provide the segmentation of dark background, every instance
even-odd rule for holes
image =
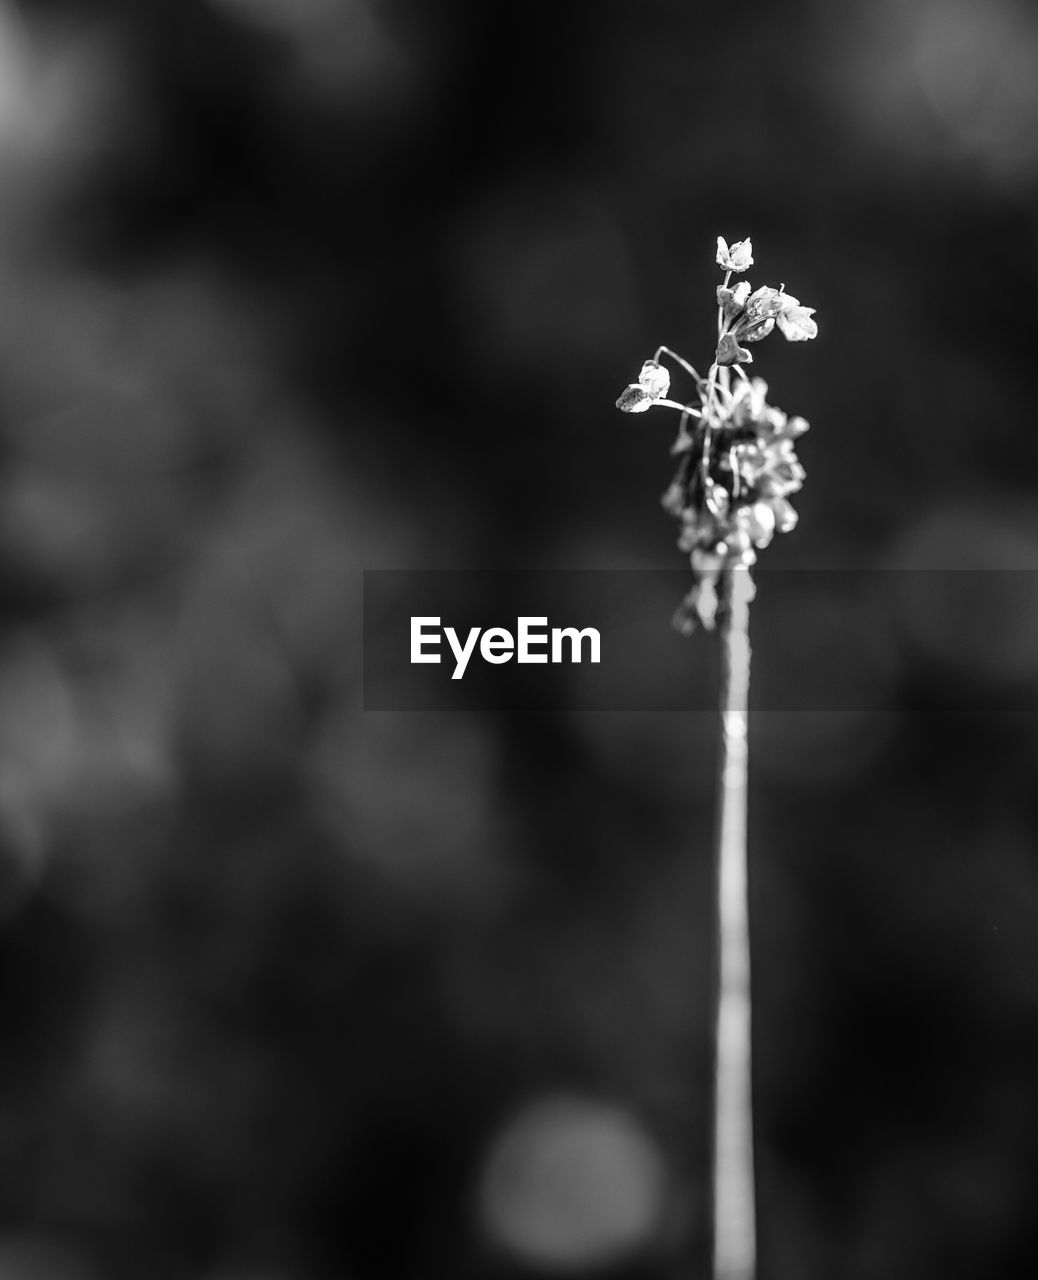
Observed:
[[[1038,1245],[1038,725],[1024,707],[1038,686],[1038,613],[1007,572],[966,590],[948,570],[1038,568],[1038,446],[1033,367],[1038,259],[1038,13],[1020,0],[801,0],[721,6],[662,0],[495,4],[480,0],[143,0],[3,4],[0,25],[0,1268],[2,1280],[274,1280],[705,1276],[710,850],[716,724],[707,713],[361,711],[360,583],[363,568],[673,568],[681,562],[658,498],[670,477],[671,416],[621,417],[612,403],[660,341],[710,363],[716,236],[754,238],[754,283],[782,284],[818,312],[818,341],[755,348],[777,404],[810,419],[800,528],[766,553],[771,567],[898,569],[882,617],[822,593],[798,599],[798,624],[755,633],[757,689],[860,643],[863,694],[853,711],[760,712],[754,722],[751,839],[761,1280],[952,1280],[1018,1274]],[[712,641],[676,639],[696,664]]]

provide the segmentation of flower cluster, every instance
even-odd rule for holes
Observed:
[[[798,516],[789,499],[802,485],[806,473],[796,454],[795,442],[809,427],[803,417],[791,417],[767,402],[767,384],[760,378],[750,379],[740,367],[752,358],[740,344],[760,341],[777,328],[789,341],[808,340],[818,334],[812,311],[783,290],[765,286],[752,292],[748,281],[729,288],[730,275],[753,264],[750,240],[729,246],[719,236],[717,262],[728,273],[718,292],[718,345],[714,362],[704,380],[690,364],[663,347],[643,366],[637,382],[628,386],[616,403],[624,412],[642,412],[658,404],[681,410],[679,432],[672,451],[680,457],[677,474],[663,497],[663,507],[681,523],[678,548],[689,555],[696,581],[674,617],[677,628],[687,635],[700,623],[711,629],[721,602],[718,593],[729,569],[754,565],[758,551],[768,545],[776,534],[794,529]],[[685,404],[668,399],[670,375],[658,360],[665,352],[696,380],[697,402]]]
[[[721,366],[752,362],[753,356],[740,343],[754,343],[766,337],[776,328],[790,341],[803,341],[817,336],[817,325],[813,318],[814,309],[802,306],[798,299],[784,292],[784,287],[777,289],[765,285],[752,292],[749,281],[742,281],[733,290],[724,285],[717,289],[717,300],[724,324],[715,357]]]

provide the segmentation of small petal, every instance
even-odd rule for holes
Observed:
[[[776,530],[781,533],[786,533],[795,528],[798,521],[798,514],[786,497],[774,497],[768,501],[775,515]]]
[[[684,636],[691,636],[700,624],[707,630],[713,630],[718,606],[715,576],[709,576],[700,580],[682,600],[673,617],[673,626]]]
[[[722,308],[725,319],[731,321],[740,314],[744,308],[750,292],[750,282],[742,281],[733,289],[720,286],[717,290],[717,297],[718,305]]]
[[[716,547],[716,551],[724,557],[724,563],[726,567],[733,567],[737,565],[752,566],[757,560],[756,554],[746,530],[734,528],[727,536],[725,541],[719,542]]]
[[[690,560],[693,570],[700,574],[716,576],[725,567],[726,557],[720,546],[714,549],[701,548],[693,551]]]
[[[783,430],[783,434],[795,438],[805,433],[809,428],[809,422],[801,416],[795,416],[788,419]]]
[[[726,334],[722,338],[717,348],[716,355],[716,360],[718,364],[723,366],[738,363],[751,363],[753,358],[751,353],[740,346],[733,334]]]
[[[782,312],[777,319],[777,323],[780,330],[788,341],[802,341],[816,338],[818,330],[816,322],[812,318],[815,309],[796,306]]]
[[[732,405],[736,424],[742,426],[749,422],[757,422],[767,410],[766,397],[768,386],[764,379],[756,377],[747,381],[740,381],[733,392]]]
[[[714,628],[718,606],[718,600],[714,580],[710,578],[705,578],[698,585],[695,606],[700,621],[706,630],[710,630]]]
[[[616,407],[626,413],[637,413],[646,411],[651,407],[653,400],[643,387],[637,384],[630,384],[616,402]]]
[[[754,417],[758,418],[763,415],[767,406],[766,399],[769,384],[762,378],[756,377],[747,382],[751,411]]]
[[[724,487],[707,478],[705,485],[705,504],[708,510],[719,520],[724,520],[727,515],[729,507],[729,494]]]
[[[735,271],[742,272],[753,264],[751,239],[747,239],[732,245],[729,256]]]
[[[737,519],[740,527],[745,530],[753,545],[762,549],[771,543],[776,527],[776,514],[771,505],[760,500],[751,506],[740,508]]]
[[[717,251],[716,260],[717,264],[727,271],[740,272],[744,271],[753,264],[752,251],[752,241],[748,239],[734,243],[730,250],[724,238],[719,236],[717,240]]]
[[[775,326],[775,318],[769,317],[762,322],[753,327],[741,332],[739,336],[744,342],[757,342],[768,336],[773,330]]]
[[[806,471],[794,454],[786,457],[768,457],[764,470],[757,475],[757,484],[761,494],[770,497],[785,496],[800,489],[806,476]]]
[[[670,387],[670,375],[668,370],[653,360],[644,362],[637,382],[648,394],[653,399],[658,399],[666,396]]]
[[[681,635],[687,637],[693,635],[699,624],[699,615],[696,606],[696,599],[698,592],[698,588],[694,588],[681,602],[673,615],[672,624]]]
[[[726,536],[727,549],[730,557],[740,558],[748,551],[752,550],[752,539],[750,531],[745,522],[737,522]]]
[[[676,517],[680,516],[685,504],[685,488],[675,480],[661,497],[661,505],[666,512]]]
[[[762,320],[769,317],[778,315],[783,308],[783,293],[769,286],[763,286],[758,289],[747,299],[746,308],[748,316],[755,320]]]

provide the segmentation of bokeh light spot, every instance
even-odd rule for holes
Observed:
[[[497,1137],[484,1169],[480,1191],[483,1225],[492,1239],[531,1266],[578,1271],[607,1265],[651,1243],[661,1224],[666,1181],[662,1159],[654,1143],[634,1118],[615,1106],[577,1097],[558,1096],[540,1099],[519,1112]]]

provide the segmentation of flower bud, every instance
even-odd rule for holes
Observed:
[[[673,616],[672,625],[682,636],[687,637],[693,635],[699,624],[699,616],[696,604],[696,598],[698,594],[698,588],[693,588],[677,607]]]
[[[814,309],[800,306],[792,306],[782,311],[777,320],[778,327],[788,341],[802,341],[812,339],[817,336],[817,324],[813,319]]]
[[[798,521],[798,514],[786,497],[772,497],[768,502],[775,514],[776,530],[780,533],[786,533],[795,528]]]
[[[717,300],[725,318],[730,321],[736,317],[744,308],[751,289],[749,282],[742,281],[733,289],[722,286],[717,289]]]
[[[616,401],[616,407],[624,412],[631,413],[643,412],[649,409],[653,401],[651,396],[647,393],[643,387],[637,384],[630,384]]]
[[[719,365],[725,366],[740,363],[751,363],[753,358],[751,353],[740,346],[733,335],[729,333],[724,335],[719,342],[716,353],[716,360]]]
[[[716,576],[725,567],[727,552],[726,545],[722,543],[713,549],[699,548],[693,551],[690,558],[690,562],[693,570],[700,574]]]
[[[684,487],[675,480],[661,497],[661,505],[666,512],[675,517],[681,516],[685,503],[685,494]]]
[[[712,480],[707,479],[704,488],[704,498],[707,509],[719,520],[724,520],[728,513],[729,507],[729,495],[726,489]]]
[[[757,342],[767,337],[773,330],[775,326],[775,318],[769,317],[745,331],[740,332],[741,339],[746,342]]]
[[[651,399],[658,399],[666,396],[670,386],[670,376],[669,371],[654,360],[650,360],[643,364],[637,383],[647,392]]]
[[[704,578],[699,582],[696,594],[696,609],[700,621],[706,630],[710,630],[714,628],[718,606],[718,600],[714,578]]]
[[[755,547],[764,548],[772,541],[776,526],[776,514],[768,503],[760,501],[748,507],[740,508],[737,518],[740,528],[744,530]]]
[[[783,308],[783,293],[769,286],[762,286],[749,297],[746,304],[746,309],[748,318],[755,321],[759,321],[769,317],[777,316]]]
[[[742,272],[753,264],[752,251],[752,243],[750,239],[734,243],[730,249],[723,237],[718,236],[716,262],[726,271]]]

